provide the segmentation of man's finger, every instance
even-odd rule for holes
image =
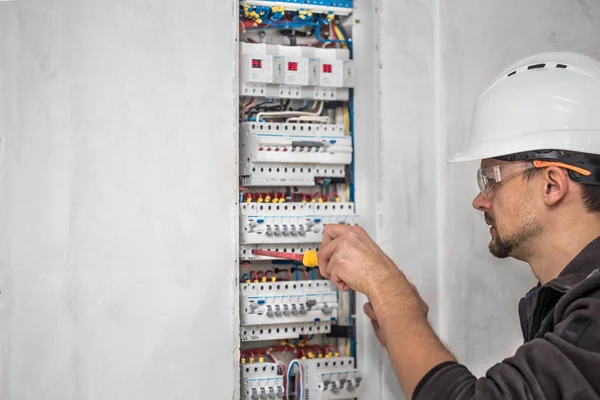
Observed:
[[[365,314],[373,321],[377,321],[377,319],[373,308],[371,304],[372,303],[365,303],[363,307]]]
[[[346,233],[351,229],[351,227],[344,225],[330,224],[325,226],[323,235],[322,246],[325,245]]]
[[[329,266],[329,262],[336,250],[339,243],[335,240],[332,240],[319,248],[318,255],[319,268],[321,275],[327,279],[330,279],[331,274],[328,268]]]
[[[340,290],[344,292],[346,292],[350,290],[350,286],[341,279],[335,275],[331,277],[331,282]]]

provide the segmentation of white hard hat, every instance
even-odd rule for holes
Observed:
[[[551,52],[532,56],[517,62],[498,76],[477,101],[472,119],[469,141],[467,147],[456,155],[450,162],[459,162],[490,158],[530,151],[553,149],[600,155],[600,62],[590,57],[580,54],[568,52]]]

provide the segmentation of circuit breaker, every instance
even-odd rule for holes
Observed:
[[[284,380],[282,375],[279,375],[279,366],[277,363],[267,362],[257,363],[245,364],[241,365],[241,376],[242,384],[241,390],[242,400],[275,399],[281,399],[284,394]]]
[[[333,358],[302,360],[300,362],[303,368],[304,398],[312,400],[330,400],[353,399],[359,397],[363,393],[362,377],[361,372],[354,368],[354,359],[346,357],[335,357]]]
[[[344,49],[329,49],[262,44],[242,43],[241,52],[240,95],[246,96],[299,99],[333,100],[344,101],[349,100],[349,89],[354,86],[353,60],[350,60],[348,51]]]
[[[277,204],[271,205],[246,203],[241,206],[240,229],[242,244],[284,244],[307,243],[321,243],[324,227],[328,224],[337,224],[354,226],[358,224],[358,217],[354,212],[353,203],[318,204],[318,205],[298,203]]]

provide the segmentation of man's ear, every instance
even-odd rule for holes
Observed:
[[[544,184],[544,201],[547,206],[553,206],[557,204],[566,196],[570,183],[568,173],[565,169],[557,167],[549,167],[544,170],[542,175]]]

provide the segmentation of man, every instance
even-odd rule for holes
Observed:
[[[481,193],[473,201],[473,207],[484,213],[486,223],[491,226],[489,249],[494,256],[501,258],[512,257],[528,263],[539,282],[518,304],[524,342],[515,355],[492,367],[483,378],[477,379],[459,363],[434,333],[427,321],[427,307],[403,274],[361,228],[328,225],[319,254],[320,272],[343,290],[352,289],[366,294],[370,301],[363,309],[371,319],[378,337],[389,353],[398,379],[408,398],[456,400],[471,399],[600,399],[600,63],[586,56],[570,53],[546,53],[522,60],[500,75],[479,99],[473,116],[470,146],[453,159],[457,162],[482,159],[477,176]]]

